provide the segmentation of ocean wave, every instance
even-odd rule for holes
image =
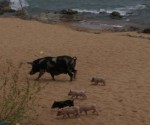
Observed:
[[[114,25],[104,24],[100,24],[101,27],[110,28],[108,27],[117,28],[123,28],[123,26],[119,25]]]
[[[146,5],[139,5],[141,4],[134,6],[129,6],[122,8],[107,9],[94,10],[80,9],[72,9],[79,12],[80,13],[86,13],[97,14],[104,13],[109,14],[115,11],[119,12],[122,16],[127,16],[125,15],[133,14],[133,11],[139,10],[146,9]]]
[[[24,7],[28,7],[30,5],[26,2],[28,1],[22,0],[10,0],[11,6],[10,4],[11,8],[12,9],[17,10],[21,10],[23,6]]]
[[[116,28],[123,28],[124,26],[124,24],[116,24],[112,23],[114,24],[109,23],[105,24],[107,23],[98,22],[100,21],[88,21],[84,20],[82,21],[81,21],[77,24],[75,24],[82,27],[86,27],[92,29],[103,29]]]
[[[73,9],[73,10],[78,12],[81,13],[88,13],[99,14],[100,12],[101,11],[93,10],[81,9]]]

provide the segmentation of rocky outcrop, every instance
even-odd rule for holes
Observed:
[[[62,16],[60,14],[50,13],[40,13],[42,14],[34,15],[30,18],[37,20],[38,21],[40,21],[44,23],[56,23],[61,21],[60,17]]]
[[[53,23],[64,22],[75,21],[79,21],[83,19],[84,17],[77,13],[79,12],[75,11],[74,11],[70,9],[64,10],[66,9],[62,10],[58,12],[44,12],[40,14],[36,15],[34,15],[30,18],[43,22],[44,23]]]
[[[114,19],[122,19],[123,15],[122,17],[121,14],[118,12],[117,11],[113,11],[110,15],[111,18]]]
[[[16,16],[20,18],[24,18],[24,19],[28,18],[27,13],[24,9],[20,10],[16,10],[18,11],[11,9],[10,2],[7,0],[3,0],[5,1],[0,2],[0,15],[5,16]]]
[[[62,19],[60,20],[66,22],[73,21],[80,21],[84,19],[84,17],[80,15],[68,15],[62,14],[60,19]]]
[[[64,9],[59,12],[61,15],[61,21],[66,21],[64,22],[73,21],[79,21],[83,19],[83,15],[82,17],[78,12],[71,9]]]
[[[60,14],[73,15],[78,14],[78,12],[71,9],[64,9],[60,11]]]
[[[0,2],[0,8],[8,7],[10,4],[10,2],[5,0],[5,1]]]
[[[145,33],[150,34],[150,28],[147,28],[143,30],[142,33]]]
[[[17,11],[11,9],[10,4],[10,2],[9,2],[5,0],[5,1],[0,2],[0,15],[2,15],[6,13],[13,13]]]

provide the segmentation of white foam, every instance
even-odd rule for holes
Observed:
[[[80,27],[85,27],[91,29],[107,29],[116,28],[120,29],[124,27],[124,25],[112,24],[101,23],[99,22],[100,23],[95,23],[87,21],[82,21],[79,23],[74,25],[82,26]]]
[[[146,5],[137,5],[133,6],[129,6],[122,8],[107,9],[94,10],[80,9],[72,9],[79,12],[80,13],[89,13],[96,14],[105,13],[109,14],[115,11],[119,12],[120,14],[120,15],[124,16],[130,13],[135,10],[137,10],[146,9]]]
[[[113,10],[106,10],[106,13],[110,14],[115,11],[120,13],[120,15],[125,16],[127,12],[127,11],[119,9],[115,9]]]
[[[29,6],[27,2],[24,0],[10,0],[11,6],[10,4],[11,8],[12,9],[17,10],[21,10],[22,9],[21,6],[22,4],[22,7],[26,7]],[[21,3],[20,4],[20,2],[21,2]]]
[[[90,13],[94,14],[107,13],[109,14],[115,11],[119,12],[121,15],[126,15],[126,11],[118,9],[111,10],[101,9],[99,11],[95,10],[91,10],[81,9],[73,9],[74,11],[78,11],[80,13]]]
[[[118,28],[122,28],[124,26],[118,25],[114,25],[104,24],[100,24],[101,27],[109,27]]]
[[[146,5],[141,5],[139,4],[134,7],[132,8],[135,10],[140,10],[138,9],[142,10],[140,9],[146,9]]]
[[[99,14],[99,11],[95,10],[91,10],[83,9],[73,9],[73,10],[78,12],[81,13],[90,13]]]

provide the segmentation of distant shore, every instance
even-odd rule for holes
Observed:
[[[16,16],[23,19],[30,20],[36,20],[44,23],[55,24],[59,23],[64,23],[69,24],[76,29],[86,30],[90,30],[104,32],[120,32],[135,31],[140,32],[146,28],[150,28],[149,11],[150,9],[149,2],[145,1],[139,1],[131,3],[126,2],[124,3],[119,0],[116,1],[118,1],[118,5],[112,5],[111,1],[105,1],[102,5],[101,3],[100,5],[101,1],[95,1],[94,4],[87,0],[87,3],[83,2],[82,4],[85,4],[85,6],[80,6],[80,4],[76,5],[76,2],[69,3],[71,4],[70,8],[69,6],[64,4],[66,1],[66,3],[70,2],[65,0],[60,3],[60,5],[64,5],[62,7],[58,7],[58,3],[54,1],[53,2],[47,1],[48,5],[43,4],[46,2],[38,1],[36,1],[38,2],[22,0],[20,3],[18,0],[11,0],[9,1],[1,1],[0,4],[0,15],[6,17]]]

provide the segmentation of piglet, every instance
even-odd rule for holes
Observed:
[[[84,90],[70,90],[68,94],[68,96],[71,96],[71,98],[75,98],[74,97],[78,98],[79,96],[84,98],[85,100],[87,97]]]
[[[85,112],[86,116],[88,111],[93,111],[94,114],[96,112],[98,116],[98,112],[96,108],[96,104],[88,104],[86,105],[81,105],[79,106],[80,112],[80,113]]]
[[[98,83],[102,83],[103,86],[105,86],[105,80],[101,78],[97,78],[93,77],[91,80],[91,82],[93,82],[92,86],[93,85],[98,85]]]
[[[63,118],[68,118],[66,117],[70,118],[70,114],[72,114],[76,117],[79,117],[80,115],[80,113],[79,106],[73,106],[69,107],[65,107],[58,110],[57,115],[57,116],[61,116],[62,114]]]

